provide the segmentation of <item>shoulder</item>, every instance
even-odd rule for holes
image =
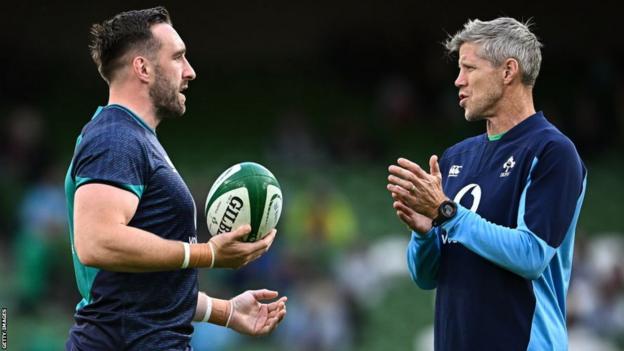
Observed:
[[[135,121],[133,116],[121,109],[106,107],[99,110],[89,123],[84,127],[78,141],[72,160],[77,168],[91,166],[96,168],[107,167],[117,168],[122,167],[139,167],[143,169],[148,169],[151,160],[149,135],[150,131]]]
[[[121,110],[107,107],[100,110],[84,128],[79,138],[72,160],[72,174],[84,178],[104,180],[112,183],[135,184],[145,184],[145,178],[150,172],[152,161],[149,147],[150,143],[149,131],[135,121],[133,116]]]
[[[540,177],[553,177],[561,185],[569,183],[581,190],[583,180],[586,176],[587,172],[586,168],[573,142],[564,134],[548,121],[544,120],[534,131],[530,137],[533,151],[533,155],[532,178],[537,180]]]
[[[101,109],[83,129],[81,135],[81,144],[83,147],[88,146],[93,146],[104,147],[110,149],[120,149],[135,150],[145,148],[149,132],[134,119],[130,114],[123,110],[113,107],[106,107]]]
[[[569,158],[580,159],[580,157],[573,141],[552,124],[544,119],[543,123],[539,123],[530,139],[534,145],[537,158],[551,157],[564,158]]]

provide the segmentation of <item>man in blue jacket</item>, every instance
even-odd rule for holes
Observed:
[[[428,173],[415,163],[403,158],[389,168],[388,185],[398,217],[413,230],[407,253],[409,270],[414,281],[423,289],[437,289],[435,308],[435,350],[567,350],[566,296],[570,278],[575,230],[586,187],[586,170],[572,142],[534,108],[532,92],[541,64],[541,43],[531,31],[529,23],[522,23],[512,18],[503,17],[489,21],[471,20],[445,43],[449,53],[458,53],[459,73],[455,81],[461,106],[468,121],[486,120],[486,133],[465,140],[447,149],[439,160],[435,155],[430,158]]]

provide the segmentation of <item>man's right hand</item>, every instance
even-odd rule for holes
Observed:
[[[269,249],[276,235],[276,230],[274,229],[261,239],[254,242],[244,242],[243,239],[251,230],[251,226],[245,224],[231,232],[224,233],[213,236],[209,241],[214,245],[215,257],[214,268],[230,268],[237,269],[246,265],[250,262],[257,259]]]

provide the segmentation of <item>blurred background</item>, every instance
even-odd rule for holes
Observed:
[[[402,155],[425,165],[429,157],[468,136],[484,132],[484,123],[465,123],[453,82],[457,72],[456,60],[447,57],[441,43],[469,18],[490,19],[503,15],[535,20],[534,30],[544,44],[542,69],[534,92],[536,107],[575,142],[589,170],[588,189],[577,232],[574,269],[569,293],[568,319],[571,350],[624,350],[624,204],[624,161],[624,37],[618,32],[619,12],[605,4],[567,5],[519,2],[492,6],[490,1],[474,1],[457,5],[440,2],[394,1],[291,1],[147,2],[141,1],[69,2],[53,5],[23,0],[1,4],[0,41],[0,306],[8,308],[8,343],[11,350],[62,350],[79,296],[74,279],[67,228],[63,181],[77,135],[99,105],[107,103],[107,88],[90,59],[87,49],[89,26],[126,10],[165,5],[188,48],[188,57],[198,76],[188,91],[186,116],[160,124],[157,136],[193,192],[200,209],[213,180],[226,168],[241,161],[256,161],[271,169],[282,184],[285,205],[275,244],[265,256],[242,270],[202,270],[199,285],[212,296],[226,298],[248,289],[269,287],[289,296],[288,317],[273,335],[263,338],[242,337],[223,328],[197,325],[193,340],[194,350],[432,350],[433,292],[418,289],[408,276],[404,254],[410,232],[396,219],[386,187],[386,167]],[[208,240],[203,211],[199,211],[200,241]]]

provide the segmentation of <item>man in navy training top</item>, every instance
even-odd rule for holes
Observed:
[[[66,193],[68,202],[72,251],[77,284],[83,299],[77,306],[66,350],[190,350],[189,342],[193,331],[191,321],[203,321],[225,326],[244,334],[261,335],[271,332],[285,316],[285,297],[269,303],[260,302],[277,298],[278,292],[266,290],[248,291],[229,300],[214,299],[198,290],[197,267],[239,268],[266,252],[275,238],[275,230],[255,243],[246,243],[241,240],[250,230],[249,225],[214,237],[207,243],[197,243],[196,206],[189,190],[157,139],[156,128],[162,120],[181,116],[185,111],[185,97],[182,93],[196,76],[185,55],[185,44],[172,26],[167,9],[157,8],[120,13],[111,19],[92,26],[91,53],[101,75],[110,87],[108,105],[99,108],[80,133],[66,179]]]
[[[413,230],[407,253],[409,270],[414,281],[423,289],[436,289],[434,338],[436,350],[567,350],[566,312],[566,294],[570,278],[575,230],[586,186],[586,170],[572,142],[534,109],[532,92],[541,64],[541,44],[530,30],[530,24],[504,17],[488,21],[470,20],[463,29],[447,40],[446,47],[450,53],[458,52],[459,74],[455,81],[461,106],[468,121],[486,120],[486,133],[465,140],[447,149],[439,160],[434,154],[429,161],[429,174],[417,164],[403,158],[389,167],[388,188],[394,200],[393,205],[399,218]]]

